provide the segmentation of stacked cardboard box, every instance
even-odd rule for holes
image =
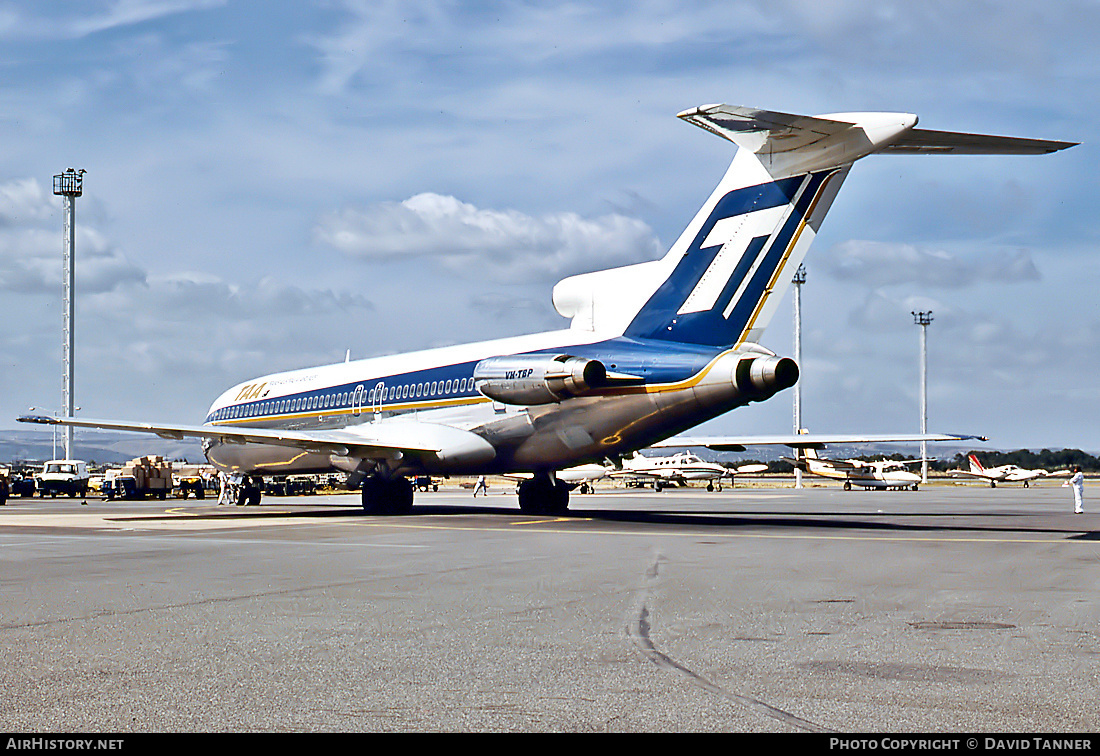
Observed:
[[[138,490],[161,491],[169,491],[172,487],[172,473],[171,464],[164,461],[163,457],[152,455],[147,455],[132,460],[121,468],[120,475],[134,477]]]

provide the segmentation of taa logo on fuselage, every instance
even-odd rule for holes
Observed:
[[[268,394],[262,390],[267,386],[267,382],[257,384],[250,384],[243,387],[238,394],[234,401],[246,401],[264,397]]]

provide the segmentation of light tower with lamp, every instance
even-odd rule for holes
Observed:
[[[82,181],[85,170],[69,168],[66,171],[53,177],[53,194],[64,197],[65,209],[64,267],[63,364],[63,386],[62,409],[66,416],[71,419],[74,415],[74,332],[75,276],[74,272],[75,242],[75,198],[82,195]],[[73,459],[73,445],[74,431],[73,426],[65,426],[65,459]]]
[[[914,323],[921,327],[920,348],[920,370],[921,396],[920,400],[921,418],[920,431],[922,435],[927,433],[927,341],[926,337],[927,327],[933,320],[931,311],[923,312],[913,311]],[[927,441],[921,440],[921,478],[922,484],[927,484],[928,478]]]
[[[806,280],[806,267],[800,264],[792,280],[794,285],[793,298],[794,342],[794,359],[800,370],[800,377],[794,387],[793,411],[794,417],[794,433],[798,436],[802,431],[801,402],[801,376],[802,360],[801,337],[801,288]],[[795,466],[795,489],[803,489],[802,474],[801,469]]]

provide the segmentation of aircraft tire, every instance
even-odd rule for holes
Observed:
[[[852,487],[851,483],[849,481],[845,481],[843,485],[843,490],[848,491],[850,491]]]
[[[390,512],[393,514],[407,514],[411,512],[414,500],[414,490],[410,481],[404,477],[397,477],[388,481],[389,485],[390,501]]]
[[[406,477],[385,478],[377,475],[366,478],[363,483],[361,498],[364,513],[372,515],[401,514],[408,514],[412,509],[414,498],[413,486]]]
[[[262,493],[261,489],[246,477],[240,488],[236,502],[238,506],[254,506],[259,505],[261,499]]]
[[[517,488],[520,510],[526,514],[541,515],[563,514],[568,510],[569,490],[567,485],[546,475],[537,475],[531,479],[522,481]]]

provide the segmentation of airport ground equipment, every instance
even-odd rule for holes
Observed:
[[[431,476],[424,475],[415,477],[414,483],[415,489],[422,492],[433,491],[438,491],[439,486],[438,482],[433,480]]]
[[[118,470],[110,471],[104,479],[101,490],[107,500],[118,499],[143,499],[150,496],[164,500],[173,489],[173,481],[171,464],[164,461],[162,457],[153,454],[133,459]]]
[[[192,495],[197,499],[204,499],[208,492],[216,492],[218,488],[217,474],[213,467],[207,464],[177,463],[173,465],[172,474],[173,488],[176,496],[180,498],[187,498]]]
[[[43,466],[42,470],[36,477],[36,487],[42,497],[50,496],[67,495],[71,497],[86,496],[89,484],[89,475],[86,464],[83,460],[68,459],[48,460]]]
[[[279,475],[264,477],[262,489],[264,493],[281,496],[287,496],[310,495],[316,493],[317,484],[313,476],[305,475]]]
[[[29,465],[22,463],[13,463],[8,469],[9,497],[19,497],[26,498],[33,497],[36,491],[36,471]]]

